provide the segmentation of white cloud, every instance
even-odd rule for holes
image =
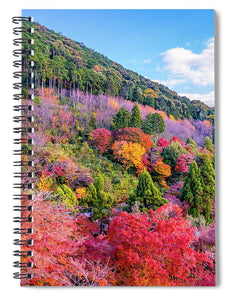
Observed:
[[[189,98],[191,100],[199,100],[203,101],[206,104],[211,107],[214,106],[215,96],[215,95],[214,91],[209,92],[211,93],[206,94],[190,93],[182,93],[178,94],[181,96],[185,96]]]
[[[196,85],[202,86],[206,86],[214,83],[214,38],[212,38],[207,41],[205,49],[199,54],[197,54],[187,49],[179,47],[170,49],[165,52],[161,54],[161,58],[165,65],[164,68],[169,71],[175,77],[176,83],[180,80],[186,80]]]
[[[142,60],[142,62],[147,64],[151,62],[151,59],[146,59]]]
[[[134,60],[129,60],[133,63],[136,63],[138,61]]]

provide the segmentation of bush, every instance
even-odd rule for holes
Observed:
[[[64,202],[67,206],[69,208],[75,208],[73,207],[78,206],[79,203],[74,192],[71,189],[71,188],[64,184],[59,186],[58,187],[55,192],[56,198],[59,201]]]

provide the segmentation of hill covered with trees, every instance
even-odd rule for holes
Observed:
[[[58,92],[65,88],[69,90],[76,89],[96,95],[103,94],[116,97],[122,97],[123,99],[138,102],[144,105],[148,105],[158,110],[164,111],[167,115],[171,115],[176,119],[183,119],[188,118],[204,120],[213,117],[214,113],[214,109],[209,107],[201,101],[190,101],[188,98],[180,96],[175,92],[163,85],[153,81],[130,70],[126,69],[118,63],[111,60],[105,56],[87,47],[82,43],[76,42],[37,23],[32,23],[32,26],[35,30],[33,35],[34,43],[33,47],[34,51],[33,59],[35,66],[35,81],[37,87],[47,87],[59,90]],[[29,37],[28,33],[24,33],[25,38]],[[27,24],[28,29],[31,24]],[[28,82],[26,78],[24,82]],[[25,45],[24,47],[30,47]]]

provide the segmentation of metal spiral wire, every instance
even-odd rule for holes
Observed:
[[[18,114],[13,117],[13,121],[19,126],[13,128],[13,132],[17,135],[12,142],[20,148],[14,150],[14,154],[20,158],[16,161],[14,161],[13,165],[20,168],[20,172],[14,172],[14,178],[17,178],[21,182],[16,182],[13,187],[20,191],[12,197],[18,204],[13,206],[13,211],[21,214],[13,218],[13,222],[18,223],[19,227],[13,229],[14,234],[19,235],[19,238],[14,239],[13,244],[20,247],[20,250],[15,250],[12,255],[19,257],[19,261],[13,262],[13,267],[17,268],[21,271],[13,273],[13,278],[22,280],[27,279],[31,279],[32,275],[28,269],[33,267],[32,261],[26,261],[26,259],[30,259],[34,254],[27,248],[33,245],[33,240],[31,236],[33,229],[29,226],[33,221],[32,213],[33,209],[33,196],[30,191],[33,187],[31,180],[33,177],[33,173],[30,168],[33,167],[33,151],[31,148],[33,145],[33,140],[30,136],[33,131],[33,117],[31,114],[33,111],[34,86],[33,77],[34,79],[33,72],[34,61],[28,62],[26,58],[30,55],[33,56],[34,52],[32,48],[34,43],[33,37],[34,29],[31,27],[25,26],[25,22],[31,22],[34,20],[30,17],[22,17],[13,17],[12,22],[17,25],[13,29],[13,34],[17,37],[12,41],[15,48],[12,55],[16,58],[13,62],[13,66],[17,70],[13,72],[13,78],[19,81],[13,82],[13,88],[19,91],[13,95],[13,99],[19,103],[13,106],[13,111]],[[29,74],[29,80],[26,87],[29,92],[26,96],[25,94],[25,87],[22,79]],[[30,38],[25,38],[23,34],[30,34]]]

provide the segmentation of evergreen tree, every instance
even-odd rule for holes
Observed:
[[[92,183],[91,183],[88,189],[87,198],[86,200],[83,196],[83,200],[82,200],[86,206],[86,203],[88,207],[92,207],[93,206],[93,202],[94,204],[97,200],[97,192],[94,184]]]
[[[201,171],[202,183],[204,192],[208,193],[210,196],[210,197],[214,199],[215,195],[215,172],[213,168],[212,163],[209,159],[206,159],[201,169]]]
[[[111,194],[104,191],[104,180],[101,174],[96,179],[96,180],[95,184],[92,183],[89,187],[87,195],[83,201],[91,210],[93,220],[102,220],[106,216],[108,215],[109,211],[109,210],[112,206],[113,202],[113,198]]]
[[[163,198],[161,193],[157,187],[155,185],[148,171],[144,171],[140,174],[138,184],[134,194],[130,195],[130,196],[127,202],[130,206],[130,209],[137,202],[141,203],[140,204],[140,210],[144,211],[148,209],[155,209],[169,202],[167,200]]]
[[[213,145],[211,140],[207,135],[205,138],[203,147],[209,151],[213,153]]]
[[[189,204],[188,214],[193,216],[194,218],[199,216],[200,214],[200,208],[202,204],[202,197],[203,193],[202,182],[200,171],[196,162],[194,161],[193,161],[190,167],[189,172],[184,183],[184,184],[183,188],[181,192],[180,199],[182,201],[184,201]]]
[[[211,217],[212,208],[212,204],[211,199],[215,199],[215,172],[212,165],[211,161],[208,159],[206,159],[201,169],[202,184],[203,192],[203,200],[202,207],[203,205],[203,210],[202,214],[203,214],[207,223],[212,223],[213,219]]]
[[[129,127],[130,122],[131,120],[131,116],[130,112],[123,107],[122,106],[115,116],[113,120],[112,126],[112,130],[118,130],[122,128]]]
[[[132,100],[135,101],[140,102],[138,103],[143,103],[144,96],[141,88],[140,87],[136,87],[133,91],[132,96]]]
[[[131,118],[130,127],[135,127],[140,128],[142,123],[142,121],[140,112],[138,104],[136,103],[132,109],[132,113]]]
[[[104,192],[104,179],[102,175],[100,173],[96,179],[95,183],[95,187],[97,192],[97,197],[100,197],[100,193]]]
[[[160,114],[156,113],[153,114],[149,113],[146,117],[144,121],[143,122],[143,126],[142,126],[144,133],[148,134],[149,135],[157,135],[162,133],[166,130],[165,129],[166,126],[163,118]]]

